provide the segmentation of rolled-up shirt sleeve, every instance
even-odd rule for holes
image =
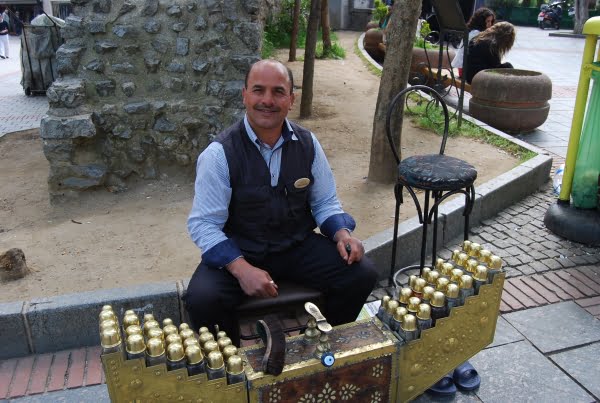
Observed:
[[[202,251],[202,261],[210,266],[222,267],[241,256],[242,254],[236,243],[225,235],[223,228],[228,218],[228,208],[232,193],[227,162],[222,145],[214,141],[199,156],[196,169],[195,193],[192,207],[187,224],[189,233],[192,240]]]
[[[343,211],[341,204],[337,196],[334,176],[321,145],[313,134],[313,140],[315,155],[312,166],[312,172],[314,179],[314,184],[311,189],[309,200],[313,215],[317,224],[320,229],[322,234],[333,240],[334,236],[339,229],[346,229],[351,232],[355,229],[356,225],[354,219],[348,214]]]

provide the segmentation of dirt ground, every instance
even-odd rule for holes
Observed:
[[[0,285],[0,303],[105,288],[121,287],[159,281],[189,278],[199,261],[200,252],[187,236],[186,222],[193,195],[193,178],[171,177],[164,175],[157,181],[131,180],[125,193],[114,194],[102,189],[84,194],[80,198],[57,205],[50,205],[46,182],[48,167],[37,131],[8,135],[0,140],[0,253],[14,247],[23,249],[32,273],[23,279]],[[322,144],[335,174],[339,196],[346,210],[355,217],[358,224],[355,234],[363,239],[393,226],[393,185],[380,185],[367,182],[372,124],[378,89],[379,80],[354,53],[353,48],[358,33],[340,31],[337,36],[347,52],[346,60],[316,60],[315,75],[314,118],[298,121],[300,92],[290,117],[314,131]],[[446,153],[469,161],[478,169],[478,185],[518,165],[518,161],[507,153],[485,144],[459,138],[449,140]],[[416,128],[405,122],[403,133],[403,156],[438,151],[439,137]],[[302,61],[288,64],[295,74],[296,83],[301,83]],[[409,203],[401,209],[404,219],[416,214]],[[282,60],[287,60],[286,53],[281,52]]]

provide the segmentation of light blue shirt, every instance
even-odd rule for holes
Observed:
[[[225,235],[223,228],[228,218],[228,210],[232,192],[227,161],[222,144],[213,141],[198,157],[197,163],[194,200],[187,224],[191,239],[203,252],[203,261],[210,266],[222,267],[243,255],[234,241]],[[323,150],[315,136],[311,132],[315,154],[311,169],[314,181],[309,194],[309,202],[313,216],[323,235],[332,238],[339,229],[355,230],[355,223],[351,216],[344,212],[337,197],[334,177]],[[263,157],[271,174],[271,186],[277,186],[281,165],[282,147],[285,141],[299,141],[286,118],[285,124],[287,128],[272,148],[259,140],[245,116],[243,121],[248,135]]]

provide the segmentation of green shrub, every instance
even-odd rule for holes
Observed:
[[[374,8],[372,12],[372,20],[378,22],[378,23],[382,21],[386,16],[388,11],[388,9],[385,3],[380,0],[375,0],[374,4]]]

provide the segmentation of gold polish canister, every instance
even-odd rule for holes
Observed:
[[[449,279],[444,277],[440,277],[437,281],[436,288],[435,286],[436,291],[446,292],[445,291],[450,281]]]
[[[127,329],[127,327],[134,325],[140,325],[140,322],[138,316],[134,313],[132,314],[128,314],[124,315],[123,320],[123,329]]]
[[[163,328],[170,325],[174,325],[174,323],[172,319],[170,318],[164,318],[162,322],[162,326]]]
[[[165,337],[165,342],[166,346],[171,345],[169,344],[177,343],[181,344],[183,341],[183,340],[179,334],[175,333],[171,333]]]
[[[199,335],[203,333],[209,332],[209,331],[208,327],[203,326],[199,328],[198,333]]]
[[[429,285],[435,288],[437,281],[440,277],[440,272],[436,270],[432,270],[429,274],[426,280],[427,280],[428,285]]]
[[[470,247],[468,253],[469,256],[478,260],[480,252],[482,250],[482,246],[478,243],[473,242]]]
[[[205,363],[204,357],[200,346],[196,345],[191,345],[185,348],[185,352],[186,358],[188,375],[191,376],[197,375],[206,372]]]
[[[141,358],[143,359],[145,357],[146,345],[142,334],[138,333],[139,334],[133,334],[127,337],[126,342],[126,355],[128,360]]]
[[[408,299],[410,300],[409,301],[407,309],[409,314],[411,314],[416,315],[418,308],[421,303],[421,299],[417,297],[412,297]]]
[[[386,311],[388,302],[392,299],[389,295],[384,295],[381,300],[381,302],[378,311],[376,315],[378,319],[384,323],[386,323],[385,318]]]
[[[102,309],[101,307],[101,311],[113,311],[113,309],[111,305],[107,304],[105,305],[103,305]]]
[[[472,242],[468,240],[464,240],[461,245],[462,249],[465,253],[468,253],[470,249]]]
[[[490,251],[486,249],[481,249],[479,254],[478,261],[483,265],[489,266],[490,260],[490,259],[492,255],[491,251]]]
[[[390,300],[388,303],[386,311],[386,317],[385,315],[386,320],[385,324],[391,329],[392,322],[394,313],[399,306],[399,302],[395,300]]]
[[[188,329],[191,327],[186,323],[184,322],[179,325],[179,330],[180,332],[186,329]]]
[[[149,321],[155,320],[154,315],[151,313],[147,313],[143,315],[143,320],[144,324]]]
[[[234,345],[229,345],[225,347],[222,352],[224,359],[224,361],[227,361],[229,357],[234,356],[232,355],[237,355],[238,351],[237,347]]]
[[[182,344],[178,343],[173,343],[169,345],[168,344],[166,353],[167,357],[167,369],[170,371],[179,369],[186,368],[185,352]]]
[[[217,342],[218,340],[219,339],[224,337],[228,337],[225,331],[219,331],[216,336]]]
[[[445,297],[444,293],[440,291],[435,291],[430,302],[431,310],[431,320],[434,327],[437,320],[447,316],[446,310]]]
[[[424,287],[423,292],[422,302],[425,303],[429,303],[432,297],[435,290],[435,288],[429,285]]]
[[[104,330],[111,328],[114,328],[117,332],[118,333],[120,339],[120,333],[118,327],[118,323],[113,319],[107,319],[99,323],[99,330],[101,334]]]
[[[209,341],[214,341],[214,337],[212,333],[208,332],[203,332],[205,333],[201,333],[198,340],[201,347],[205,356],[207,355],[204,349],[204,345]]]
[[[179,334],[178,328],[174,325],[173,324],[169,324],[165,326],[162,329],[165,335],[165,337],[169,336],[171,334]]]
[[[431,316],[431,305],[423,303],[419,305],[419,308],[416,315],[418,334],[420,338],[420,336],[422,331],[432,327],[433,323]]]
[[[444,263],[442,266],[441,275],[442,277],[450,279],[451,277],[451,273],[455,266],[450,263]]]
[[[456,250],[453,250],[451,258],[452,261],[457,262],[458,260],[459,255],[461,252],[462,251],[458,249],[454,249]]]
[[[404,315],[408,314],[408,312],[407,308],[403,307],[398,307],[395,311],[392,319],[390,323],[390,326],[391,330],[398,333],[400,329],[400,326],[403,321],[403,319]]]
[[[455,262],[458,267],[464,269],[462,270],[466,270],[466,266],[468,259],[468,254],[463,252],[460,252],[457,259]]]
[[[434,266],[435,270],[440,271],[440,273],[442,269],[442,265],[445,263],[444,259],[440,258],[436,258],[435,264]]]
[[[124,312],[123,316],[134,314],[136,314],[137,317],[136,311],[132,309],[129,309]]]
[[[425,280],[427,279],[429,274],[432,270],[432,268],[425,266],[421,271],[420,277]],[[439,257],[438,260],[440,260]]]
[[[166,363],[165,346],[164,341],[159,338],[149,338],[146,343],[146,366],[152,366]]]
[[[99,314],[99,321],[100,323],[108,320],[112,320],[116,322],[118,322],[118,320],[115,314],[112,310],[102,310]]]
[[[156,327],[154,328],[150,328],[147,333],[146,337],[148,338],[146,339],[154,338],[158,338],[164,341],[165,339],[164,333],[160,327]]]
[[[108,327],[101,332],[100,335],[101,340],[102,354],[121,353],[123,356],[123,348],[120,336],[118,329],[112,327]]]
[[[155,320],[152,319],[152,320],[145,321],[142,328],[144,333],[145,337],[148,338],[148,333],[150,329],[155,328],[160,328],[160,327],[159,323]]]
[[[195,335],[192,329],[188,328],[187,329],[181,330],[180,330],[179,334],[183,340],[194,337],[195,339]]]
[[[234,384],[238,383],[245,382],[246,378],[244,370],[244,366],[243,361],[241,357],[237,355],[233,355],[227,359],[226,371],[227,383],[230,384]]]
[[[416,297],[421,298],[423,294],[423,290],[424,288],[427,284],[426,280],[422,278],[417,278],[414,282],[412,287],[411,288],[413,297]]]
[[[463,270],[456,268],[451,271],[450,279],[451,283],[458,284],[460,281],[460,279],[464,274]]]
[[[226,373],[225,366],[222,353],[218,351],[211,351],[207,356],[206,372],[209,380],[212,380],[225,377]]]
[[[481,286],[487,283],[488,275],[487,270],[488,270],[486,266],[480,265],[478,266],[477,266],[475,274],[473,275],[474,283],[474,291],[477,296],[478,294]]]
[[[411,314],[406,314],[403,321],[401,325],[399,334],[403,338],[405,342],[409,342],[418,339],[418,332],[416,320],[415,316]]]
[[[501,272],[503,263],[501,258],[498,256],[492,255],[489,259],[488,265],[487,282],[491,284],[492,283],[495,276],[497,273]]]
[[[459,306],[460,304],[459,285],[452,283],[447,286],[445,296],[446,294],[446,303],[447,313],[450,314],[450,310],[455,307]]]
[[[217,342],[213,340],[209,340],[202,346],[203,354],[208,357],[209,353],[215,351],[220,351]]]
[[[414,275],[410,275],[408,279],[408,287],[412,289],[416,280],[419,278],[418,276],[413,274]]]
[[[193,337],[183,340],[183,344],[184,348],[185,349],[191,345],[196,345],[200,347],[200,345],[198,341],[199,340],[194,337]]]
[[[474,295],[473,280],[472,276],[467,275],[463,275],[460,280],[459,285],[459,303],[461,306],[465,304],[466,298]]]
[[[231,339],[229,337],[226,336],[218,338],[217,343],[220,351],[222,352],[226,346],[231,345],[233,344]]]
[[[400,306],[407,307],[408,305],[409,298],[412,296],[412,292],[411,288],[407,287],[405,287],[400,290],[398,299],[399,305]]]
[[[138,334],[142,336],[143,338],[143,333],[142,328],[138,325],[130,325],[125,329],[124,334],[125,338],[126,338],[134,334]]]

